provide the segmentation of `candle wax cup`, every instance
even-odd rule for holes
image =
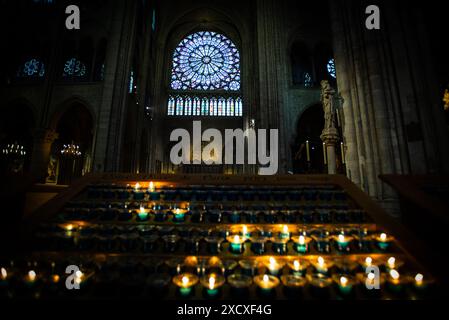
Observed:
[[[174,216],[174,221],[179,222],[184,221],[185,217],[185,213],[183,212],[181,213],[175,213]]]
[[[254,277],[254,281],[260,289],[261,293],[266,294],[271,294],[275,288],[279,285],[280,282],[278,278],[274,276],[268,275],[259,275]]]
[[[243,244],[241,243],[231,243],[230,246],[230,250],[232,253],[239,254],[243,252]]]
[[[190,295],[190,294],[192,291],[192,287],[181,287],[180,286],[179,291],[182,294],[180,295],[186,296]]]
[[[218,289],[207,289],[207,295],[213,297],[217,295],[219,291]]]
[[[139,211],[138,216],[140,220],[144,220],[148,219],[148,213],[146,212],[140,212]]]
[[[307,253],[308,249],[308,245],[307,244],[303,244],[295,243],[294,246],[295,250],[299,253],[303,254]]]

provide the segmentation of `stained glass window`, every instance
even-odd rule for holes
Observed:
[[[203,97],[201,98],[197,96],[178,96],[170,95],[168,99],[167,112],[168,116],[223,116],[238,117],[242,116],[242,100],[240,97],[234,98],[231,97],[227,99],[220,97],[219,98],[213,97]]]
[[[223,35],[214,32],[206,31],[191,34],[182,40],[174,51],[173,60],[173,65],[171,81],[171,88],[175,90],[219,90],[236,91],[240,90],[240,58],[238,50],[232,41]]]
[[[45,75],[45,65],[39,60],[34,58],[29,60],[22,65],[17,72],[17,77],[25,78],[28,77],[34,77],[43,78]]]
[[[336,76],[335,61],[332,57],[332,59],[330,59],[327,65],[327,69],[330,76],[334,78],[336,78]]]
[[[169,97],[168,104],[168,115],[174,115],[175,113],[175,101],[174,97]]]
[[[201,31],[192,34],[183,39],[175,49],[173,56],[170,84],[170,92],[167,108],[167,114],[171,116],[230,116],[234,117],[242,116],[242,100],[240,96],[240,59],[239,52],[233,42],[224,35],[209,31]],[[225,97],[216,95],[216,91],[221,91]]]
[[[86,67],[84,63],[79,60],[75,58],[70,58],[72,59],[67,60],[64,66],[63,73],[63,77],[82,77],[86,76]]]

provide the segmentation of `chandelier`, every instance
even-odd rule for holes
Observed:
[[[61,149],[61,153],[63,156],[72,157],[78,157],[82,154],[80,150],[79,150],[80,148],[77,144],[76,146],[73,142],[70,144],[64,144],[62,150]]]
[[[2,154],[8,156],[25,156],[26,154],[26,152],[23,145],[21,145],[16,142],[15,143],[9,144],[8,144],[6,148],[2,149]]]

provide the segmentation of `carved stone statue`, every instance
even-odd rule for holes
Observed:
[[[335,91],[331,86],[327,80],[322,80],[321,83],[321,99],[323,106],[325,120],[325,124],[324,129],[333,128],[335,127],[335,114],[334,99]]]

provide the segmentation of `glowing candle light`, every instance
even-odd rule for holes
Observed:
[[[306,273],[309,263],[306,261],[294,260],[288,264],[289,267],[292,275],[297,276],[302,276]]]
[[[31,286],[32,285],[36,282],[37,278],[37,275],[35,271],[34,270],[30,270],[27,275],[25,279],[26,284]]]
[[[58,275],[52,275],[52,282],[54,283],[58,283],[60,279],[60,276]]]
[[[185,287],[187,287],[189,283],[189,278],[187,276],[183,276],[181,282],[182,280],[182,285]]]
[[[3,281],[7,281],[6,280],[8,276],[7,270],[5,268],[1,268],[0,275],[1,273],[1,278]]]
[[[192,289],[196,284],[198,282],[198,278],[196,275],[188,273],[183,273],[185,274],[179,274],[173,277],[172,281],[179,288],[179,292],[182,296],[186,296],[191,293]]]
[[[354,282],[353,278],[349,276],[339,276],[341,277],[336,276],[338,277],[333,277],[335,282],[337,283],[340,293],[344,295],[347,295],[351,293]]]
[[[367,257],[365,260],[365,266],[366,266],[368,267],[372,265],[372,261],[373,261],[371,257]]]
[[[376,237],[377,244],[378,246],[381,250],[387,250],[393,240],[393,237],[388,235],[385,233],[381,233],[380,235]]]
[[[342,233],[338,235],[336,239],[338,248],[341,251],[348,251],[349,249],[349,244],[353,237],[347,236],[346,235]]]
[[[242,229],[242,233],[244,237],[248,237],[251,235],[248,233],[248,229],[246,225],[243,225]]]
[[[391,278],[396,282],[399,280],[400,276],[399,272],[397,270],[393,269],[389,272]]]
[[[138,213],[138,216],[141,221],[146,220],[148,217],[148,212],[146,212],[145,207],[141,205]]]
[[[216,280],[215,282],[215,277],[211,276],[209,279],[209,289],[212,290],[214,289],[215,284]]]
[[[28,272],[28,280],[32,282],[34,282],[36,280],[36,276],[37,276],[35,272],[35,271],[32,270]]]
[[[298,260],[295,260],[293,264],[294,266],[294,270],[297,271],[300,269],[300,264]]]
[[[280,234],[280,237],[283,238],[289,238],[290,236],[290,234],[289,229],[287,225],[283,225],[282,230]]]
[[[268,275],[263,275],[263,281],[266,285],[269,281],[269,279]]]
[[[141,184],[137,183],[135,185],[135,189],[134,187],[135,191],[139,191],[140,189],[140,185]]]
[[[175,222],[179,222],[184,221],[185,215],[185,211],[179,208],[176,208],[174,211],[174,220]]]
[[[154,187],[154,183],[151,181],[150,181],[148,189],[149,192],[154,192],[155,188]]]
[[[246,240],[246,238],[245,237],[241,237],[238,235],[233,235],[235,236],[231,236],[227,237],[228,242],[230,242],[230,251],[233,253],[239,254],[243,252],[243,244]]]
[[[266,268],[268,269],[270,274],[274,275],[278,275],[280,270],[283,268],[284,264],[284,263],[279,262],[273,257],[269,257],[268,261],[265,264]]]
[[[280,281],[277,277],[270,275],[265,274],[263,275],[259,275],[254,277],[254,281],[257,285],[259,288],[261,293],[267,295],[271,294],[273,293],[273,289],[277,287],[279,285]]]
[[[423,284],[423,282],[424,278],[422,274],[418,273],[417,275],[416,273],[415,280],[415,285],[418,286],[422,286]]]
[[[394,269],[395,268],[396,260],[394,257],[390,257],[387,262],[388,266],[390,269]]]
[[[328,271],[329,266],[328,265],[325,261],[323,257],[319,256],[317,260],[317,263],[315,263],[315,268],[318,273],[326,274]]]
[[[298,236],[292,236],[293,246],[294,249],[299,253],[303,254],[307,253],[308,249],[308,245],[311,240],[311,238],[305,236],[305,235],[302,234]]]

